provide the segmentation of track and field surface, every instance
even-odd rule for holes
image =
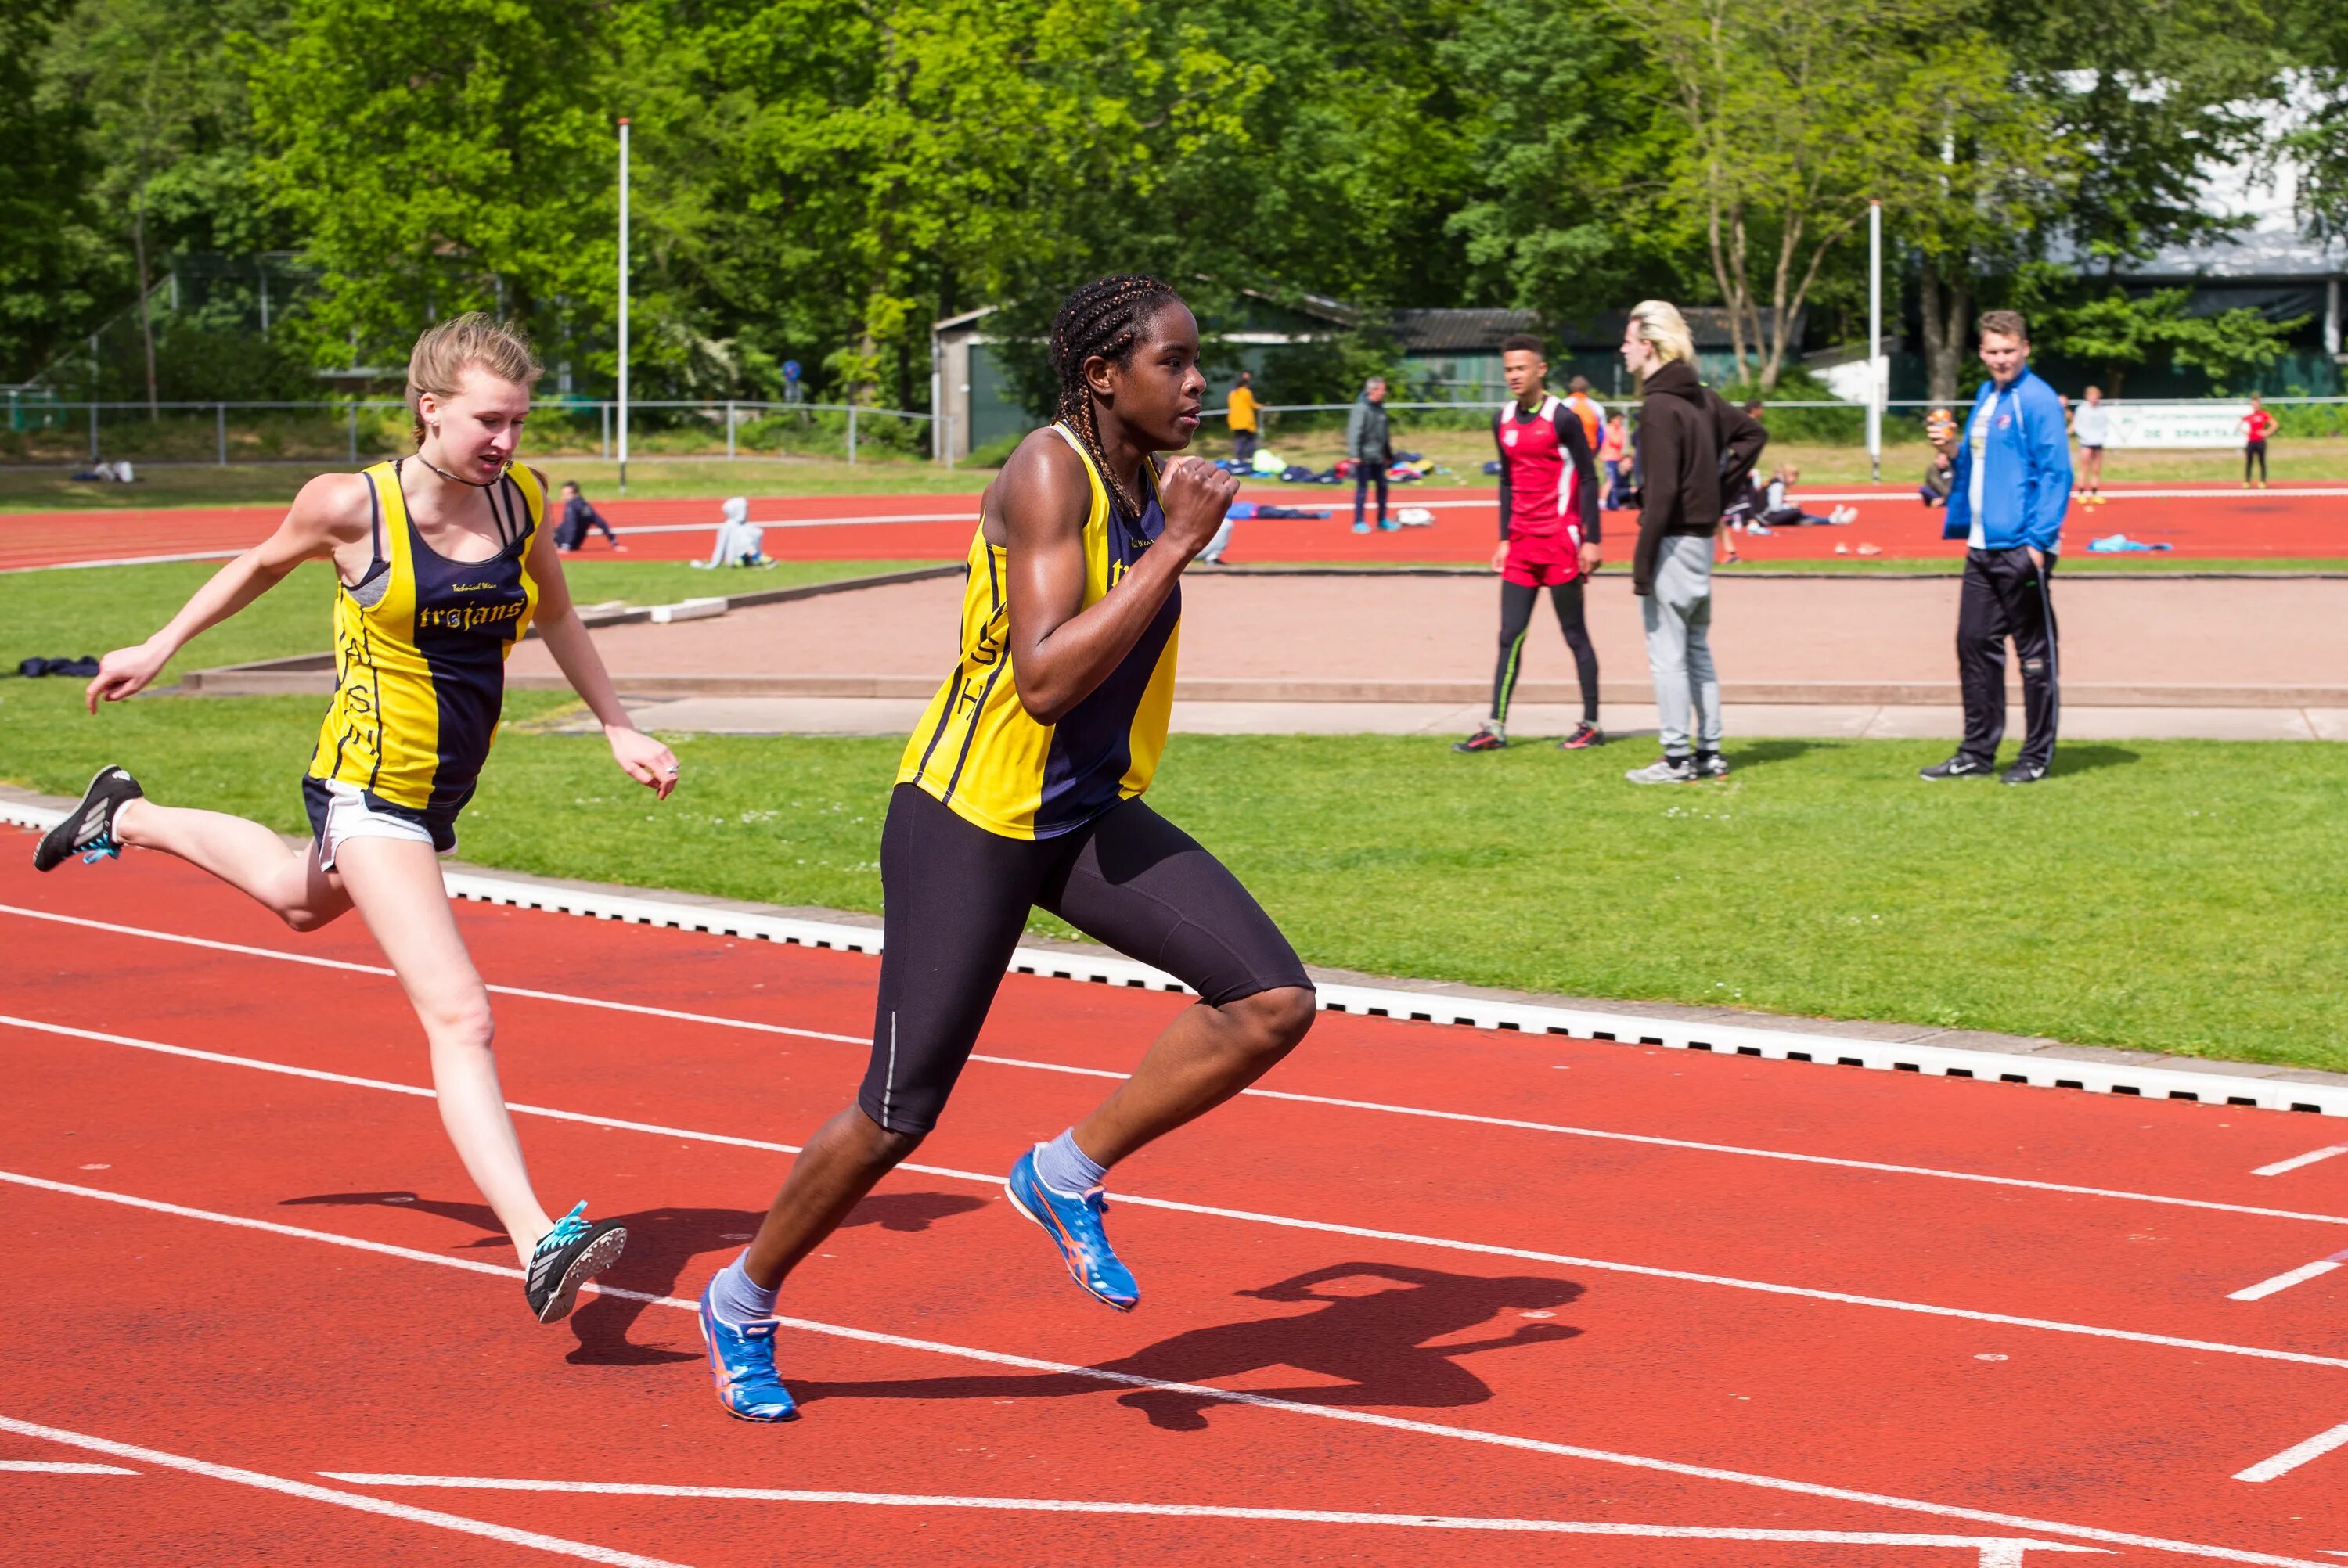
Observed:
[[[499,1009],[502,1070],[543,1196],[628,1220],[630,1253],[565,1327],[541,1329],[521,1310],[511,1257],[441,1137],[415,1023],[356,920],[296,938],[195,872],[153,856],[37,878],[18,833],[0,835],[0,1046],[8,1062],[0,1186],[18,1284],[0,1385],[0,1518],[13,1563],[944,1563],[1499,1562],[1653,1565],[2039,1564],[2089,1548],[2124,1563],[2336,1563],[2348,1547],[2340,1453],[2319,1450],[2348,1415],[2340,1282],[2306,1270],[2348,1246],[2347,1141],[2321,1119],[1331,1015],[1265,1084],[1119,1171],[1112,1224],[1145,1288],[1138,1312],[1116,1316],[1083,1297],[997,1184],[1018,1149],[1080,1115],[1182,1000],[1163,994],[1013,976],[942,1128],[788,1287],[781,1354],[808,1416],[782,1429],[733,1423],[713,1402],[686,1303],[749,1231],[797,1142],[848,1098],[862,1068],[877,959],[504,908],[458,907]]]
[[[2348,559],[2348,513],[2339,487],[2314,485],[2250,493],[2202,487],[2115,488],[2110,504],[2090,510],[2075,506],[2065,528],[2070,556],[2085,562],[2087,539],[2113,532],[2173,546],[2178,559]],[[1395,487],[1392,506],[1430,509],[1435,524],[1363,537],[1351,533],[1351,487],[1249,487],[1243,500],[1331,513],[1327,519],[1243,521],[1229,553],[1234,562],[1471,563],[1488,560],[1495,537],[1494,492],[1451,487]],[[0,514],[0,569],[237,552],[263,537],[283,517],[282,507],[234,507]],[[782,559],[960,559],[966,552],[976,508],[974,498],[913,495],[753,499],[751,517],[767,527],[767,553]],[[1852,527],[1784,530],[1741,544],[1754,561],[1828,559],[1866,543],[1892,559],[1937,559],[1961,557],[1962,544],[1940,539],[1940,514],[1923,509],[1910,487],[1882,487],[1805,493],[1808,502],[1850,501],[1861,514]],[[712,500],[598,500],[636,559],[684,559],[703,557],[713,544],[719,504]],[[1609,514],[1613,556],[1622,559],[1636,528],[1632,513]],[[597,535],[589,555],[606,549]]]

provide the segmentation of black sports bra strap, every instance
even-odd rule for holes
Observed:
[[[369,486],[370,506],[371,555],[370,567],[386,559],[383,548],[382,530],[383,509],[377,483],[371,471],[364,475]],[[397,473],[397,465],[395,461],[395,477]]]

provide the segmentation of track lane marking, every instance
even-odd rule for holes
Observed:
[[[1159,1391],[1356,1425],[1895,1510],[2081,1540],[2271,1568],[2333,1568],[2307,1559],[2126,1532],[1644,1456],[1326,1405],[1314,1405],[1207,1385],[1166,1382],[1126,1373],[805,1319],[779,1317],[781,1327],[820,1336],[1017,1368],[1086,1378],[1109,1386]],[[1,1170],[0,1183],[242,1229],[300,1239],[510,1280],[524,1277],[518,1268],[189,1206]],[[698,1315],[698,1302],[592,1283],[582,1290]],[[0,1417],[0,1430],[22,1430],[10,1424]]]
[[[1117,1204],[1268,1226],[1725,1288],[1788,1297],[2238,1357],[2348,1369],[2347,1358],[1918,1302],[1344,1224],[1119,1192]],[[160,1054],[424,1098],[435,1097],[428,1088],[294,1067],[0,1014],[0,1026],[133,1048]],[[597,1127],[795,1155],[801,1146],[508,1102],[510,1112]],[[996,1174],[906,1162],[897,1169],[999,1188],[1004,1178]]]
[[[2348,1423],[2343,1423],[2318,1434],[2236,1474],[2232,1480],[2258,1484],[2270,1481],[2348,1443]]]
[[[2227,1299],[2246,1302],[2257,1301],[2338,1269],[2348,1257],[2347,1250],[2300,1266],[2291,1270],[2229,1294]]]
[[[22,1436],[273,1492],[604,1564],[609,1568],[685,1568],[678,1563],[396,1502],[362,1493],[345,1491],[0,1415],[0,1430]]]
[[[2270,1177],[2281,1175],[2343,1153],[2348,1153],[2348,1144],[2334,1144],[2252,1170],[2250,1173],[2256,1176]]]
[[[74,1475],[136,1476],[140,1472],[128,1468],[108,1464],[25,1460],[0,1460],[0,1472]]]
[[[2333,1225],[2348,1225],[2348,1217],[1969,1172],[1743,1146],[1399,1104],[1251,1088],[1241,1096],[1680,1150],[2116,1200]],[[491,993],[747,1031],[819,1040],[870,1049],[870,1037],[818,1030],[729,1017],[525,988],[489,985]],[[387,967],[327,958],[0,904],[0,913],[138,938],[390,979],[396,977]],[[973,1051],[971,1061],[990,1065],[1121,1081],[1126,1072]],[[2282,1167],[2270,1167],[2254,1174],[2271,1174]]]
[[[1941,1547],[1985,1552],[2002,1548],[2108,1555],[2100,1549],[2034,1539],[1901,1532],[1693,1526],[1253,1507],[938,1494],[907,1494],[814,1490],[321,1471],[325,1479],[360,1486],[647,1497],[1175,1518],[1200,1518],[1316,1524],[1342,1524],[1485,1532],[1885,1546]]]

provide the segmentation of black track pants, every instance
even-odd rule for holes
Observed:
[[[1496,723],[1505,723],[1520,667],[1522,645],[1529,630],[1540,590],[1535,587],[1504,579],[1501,584],[1501,628],[1491,716]],[[1563,634],[1575,661],[1585,723],[1596,723],[1599,712],[1599,678],[1597,656],[1585,625],[1582,579],[1553,586],[1550,591]]]
[[[2006,550],[1970,549],[1963,576],[1956,643],[1965,719],[1962,753],[1986,765],[1993,761],[2005,727],[2005,642],[2011,637],[2021,664],[2027,733],[2018,761],[2043,768],[2052,764],[2059,715],[2058,630],[2048,584],[2056,559],[2049,555],[2043,571],[2033,563],[2026,547]]]

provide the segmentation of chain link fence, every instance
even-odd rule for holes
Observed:
[[[76,402],[9,393],[0,412],[0,463],[71,466],[121,460],[148,465],[327,462],[352,464],[411,451],[410,413],[398,399],[312,402]],[[730,401],[652,400],[629,405],[626,435],[630,461],[780,456],[901,459],[932,456],[931,415],[865,405]],[[532,405],[527,450],[549,457],[617,457],[619,406],[612,400],[555,399]]]

